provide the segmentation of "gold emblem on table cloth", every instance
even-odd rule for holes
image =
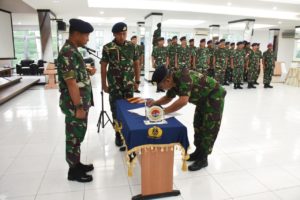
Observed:
[[[122,127],[122,123],[121,122],[119,123],[116,121],[114,121],[115,125],[114,126],[115,131],[121,133]]]
[[[160,139],[163,133],[162,129],[159,127],[155,126],[149,129],[148,130],[148,137],[154,139]]]

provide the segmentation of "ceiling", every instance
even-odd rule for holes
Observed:
[[[258,26],[262,28],[274,28],[291,29],[300,24],[300,0],[213,0],[125,0],[35,0],[0,0],[5,1],[14,2],[13,16],[14,24],[25,25],[34,25],[38,23],[36,13],[34,12],[24,11],[16,9],[19,6],[26,6],[33,9],[50,9],[60,18],[67,22],[70,18],[87,17],[91,23],[102,26],[110,26],[114,23],[121,20],[134,27],[138,21],[144,21],[144,17],[151,12],[159,12],[163,13],[163,27],[166,20],[189,20],[182,24],[164,25],[167,26],[179,28],[183,27],[188,28],[207,28],[212,24],[219,24],[223,28],[228,28],[228,21],[250,18],[255,19]],[[3,7],[0,3],[1,9]]]

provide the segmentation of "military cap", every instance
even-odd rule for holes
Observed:
[[[194,42],[194,39],[190,39],[189,42]]]
[[[221,43],[217,41],[216,40],[215,45],[219,45]]]
[[[230,42],[226,42],[225,45],[230,45]]]
[[[138,37],[135,35],[131,37],[131,41],[133,39],[136,39]]]
[[[158,67],[154,72],[152,78],[152,82],[156,82],[158,84],[168,75],[169,71],[166,67],[162,65],[163,66]]]
[[[180,41],[186,40],[186,37],[184,36],[180,38]]]
[[[70,27],[70,31],[77,31],[81,33],[90,33],[94,31],[94,30],[93,26],[89,23],[79,19],[77,19],[73,18],[69,20]]]
[[[259,47],[260,45],[260,43],[256,43],[258,44]]]
[[[200,43],[206,42],[206,39],[202,39],[201,38]],[[210,39],[210,41],[211,41],[211,40]],[[209,42],[209,41],[208,40],[208,42]]]
[[[173,35],[172,40],[177,39],[177,36],[174,36]]]
[[[208,40],[210,41],[207,41],[207,44],[212,44],[212,40]]]
[[[234,41],[233,43],[229,44],[232,46],[235,45]]]
[[[158,22],[157,27],[161,27],[161,23],[159,23]]]
[[[225,39],[222,39],[218,42],[220,43],[225,42]]]
[[[239,45],[244,44],[245,43],[241,41],[236,44]]]
[[[272,42],[271,44],[270,42],[267,46],[268,48],[273,46]]]
[[[258,46],[258,43],[254,43],[253,42],[252,47],[257,46]]]
[[[112,27],[112,31],[113,33],[117,33],[125,31],[127,31],[127,25],[126,24],[122,22],[119,22],[113,25],[115,26]]]
[[[170,38],[167,40],[168,42],[172,41]]]
[[[164,37],[160,37],[156,40],[159,41],[165,40],[164,39]]]

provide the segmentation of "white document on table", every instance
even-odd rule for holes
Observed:
[[[128,110],[129,112],[134,113],[141,116],[145,117],[146,115],[145,107],[143,107],[139,108],[130,110]],[[173,112],[175,113],[171,113],[164,116],[165,120],[166,119],[174,117],[182,115],[181,114],[177,112]]]

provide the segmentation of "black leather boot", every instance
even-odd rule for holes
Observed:
[[[189,154],[189,159],[186,161],[196,161],[200,154],[200,152],[196,147],[196,149],[193,153]]]
[[[90,171],[94,170],[94,168],[93,164],[91,164],[85,165],[81,163],[77,164],[79,165],[80,169],[84,171],[85,172],[90,172]]]
[[[76,166],[69,168],[68,175],[68,180],[72,181],[76,181],[84,183],[86,182],[90,182],[94,179],[93,178],[91,175],[87,175],[81,168],[79,164],[76,165]]]
[[[237,89],[243,89],[243,87],[241,87],[241,84],[237,84]]]
[[[197,159],[194,163],[189,166],[188,165],[188,170],[191,171],[197,171],[208,166],[207,156],[202,158]]]
[[[234,89],[237,89],[237,84],[234,84]]]
[[[264,84],[264,88],[269,88],[268,85],[269,84]]]

